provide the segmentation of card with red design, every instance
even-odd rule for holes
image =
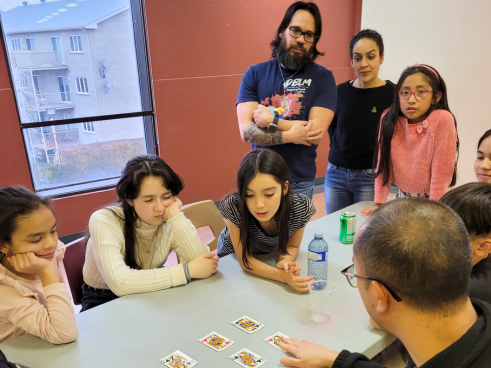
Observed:
[[[265,325],[247,316],[244,316],[234,321],[230,322],[233,325],[246,332],[250,334],[264,327]]]
[[[234,344],[234,341],[231,340],[222,335],[218,334],[218,333],[214,331],[199,340],[201,343],[219,352]]]

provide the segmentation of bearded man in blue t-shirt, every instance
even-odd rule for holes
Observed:
[[[289,7],[277,31],[277,35],[271,43],[272,49],[272,60],[251,66],[243,76],[237,100],[237,112],[241,137],[244,142],[252,144],[252,149],[265,147],[275,150],[285,159],[291,174],[291,190],[312,197],[316,168],[315,162],[317,146],[332,121],[336,106],[336,85],[332,72],[313,62],[317,57],[324,54],[317,50],[316,45],[321,35],[322,25],[320,13],[316,3],[297,1]]]

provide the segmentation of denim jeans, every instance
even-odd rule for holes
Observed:
[[[327,214],[334,212],[353,204],[362,201],[374,201],[374,182],[372,178],[372,169],[358,170],[346,169],[329,163],[327,169],[324,185],[324,190]]]
[[[110,301],[118,298],[118,296],[114,294],[111,290],[105,289],[96,289],[91,287],[84,283],[82,286],[82,296],[81,303],[82,307],[81,312],[85,311],[103,304]]]
[[[314,181],[310,181],[312,182],[292,182],[290,183],[290,187],[292,191],[298,194],[302,194],[312,199],[313,193]]]

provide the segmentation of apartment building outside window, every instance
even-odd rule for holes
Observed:
[[[141,0],[87,0],[74,3],[63,12],[58,12],[63,1],[49,1],[16,6],[0,13],[3,42],[7,45],[9,66],[33,184],[35,191],[43,195],[61,195],[114,186],[118,180],[122,169],[128,160],[138,155],[157,152],[155,135],[153,102],[151,92],[146,40]],[[25,49],[21,49],[20,40],[25,40]]]

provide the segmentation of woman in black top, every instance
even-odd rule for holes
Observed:
[[[384,60],[384,47],[381,35],[373,30],[367,29],[359,32],[353,36],[350,42],[350,54],[351,64],[357,77],[354,81],[348,81],[337,86],[337,105],[336,114],[328,130],[331,148],[329,158],[324,187],[327,215],[355,203],[362,201],[373,201],[374,195],[374,184],[372,178],[372,164],[379,122],[382,112],[393,103],[395,85],[391,82],[380,79],[378,75],[380,66]]]

